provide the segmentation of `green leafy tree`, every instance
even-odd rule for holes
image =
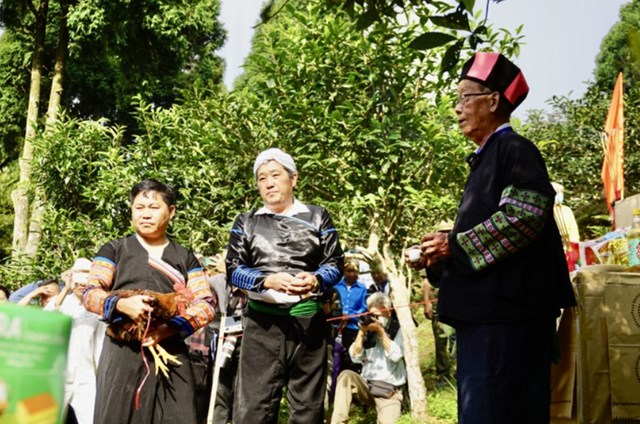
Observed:
[[[93,119],[106,118],[119,124],[135,125],[130,113],[135,109],[131,101],[138,95],[157,106],[171,106],[179,97],[181,91],[188,89],[195,83],[217,89],[221,83],[223,66],[222,61],[214,52],[221,47],[226,35],[218,19],[220,8],[220,0],[202,0],[186,2],[163,1],[124,1],[88,0],[70,11],[69,20],[72,41],[70,47],[71,58],[68,69],[68,80],[64,105],[69,114],[76,117]]]
[[[545,115],[542,111],[530,111],[522,130],[523,134],[537,143],[545,159],[552,180],[562,184],[566,190],[565,203],[573,209],[583,238],[591,238],[596,234],[600,235],[609,224],[607,218],[607,210],[603,195],[600,173],[603,157],[601,135],[608,106],[607,99],[601,95],[595,95],[597,90],[591,88],[590,93],[583,99],[577,101],[562,97],[556,97],[551,100],[553,111]]]
[[[621,7],[620,12],[620,20],[613,26],[602,40],[600,50],[596,58],[596,67],[594,72],[595,82],[602,91],[612,91],[618,72],[623,72],[625,79],[625,84],[630,88],[640,83],[640,1],[633,0]]]
[[[25,59],[21,41],[13,34],[5,31],[0,36],[0,87],[2,87],[2,96],[0,96],[0,118],[3,122],[0,126],[0,168],[4,167],[8,162],[18,157],[18,147],[25,128],[21,124],[24,120],[24,112],[26,108],[26,99],[28,99],[28,86],[25,82]]]
[[[487,29],[485,22],[489,12],[490,0],[486,0],[485,13],[485,18],[483,22],[475,23],[473,19],[474,10],[476,6],[476,0],[456,0],[457,5],[452,6],[452,2],[439,2],[428,0],[325,0],[326,5],[346,11],[355,21],[356,29],[367,31],[371,26],[387,20],[398,21],[398,16],[402,16],[408,21],[418,18],[422,26],[428,30],[415,32],[409,41],[412,48],[426,50],[443,46],[447,46],[447,50],[440,60],[440,73],[454,72],[466,43],[473,50],[483,43],[487,42]],[[266,22],[279,13],[290,0],[271,0],[266,3],[261,13],[262,22]],[[513,47],[517,49],[517,45],[507,42],[502,46],[508,48]],[[492,0],[497,3],[504,0]],[[449,31],[456,30],[455,34]]]
[[[57,2],[41,1],[35,5],[27,0],[13,0],[0,3],[0,19],[7,29],[0,43],[0,48],[15,54],[8,55],[6,77],[0,80],[6,83],[7,101],[0,102],[0,109],[7,111],[0,118],[8,122],[2,133],[6,160],[21,149],[20,179],[12,197],[14,205],[14,223],[12,248],[14,255],[34,255],[40,239],[40,220],[43,210],[44,194],[32,185],[33,145],[43,104],[47,106],[47,125],[54,123],[61,108],[78,117],[107,118],[118,124],[127,125],[132,132],[135,121],[131,119],[133,97],[139,95],[158,106],[167,106],[176,101],[180,92],[196,84],[217,87],[221,82],[222,62],[214,53],[224,39],[224,33],[217,19],[220,0],[202,0],[195,2],[150,1],[142,2],[88,0],[83,2],[63,0]],[[31,74],[16,72],[22,64],[14,59],[20,55],[31,58]],[[48,89],[50,94],[48,103],[41,101],[40,91]],[[29,96],[19,96],[29,78],[30,82]],[[24,139],[19,139],[16,129],[21,126],[26,127]],[[27,104],[22,98],[29,98],[27,117],[18,118]],[[54,69],[49,78],[42,73],[42,69]]]

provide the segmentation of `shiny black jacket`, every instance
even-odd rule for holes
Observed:
[[[305,205],[308,211],[295,214],[291,217],[269,213],[256,213],[256,210],[238,215],[232,228],[226,261],[227,273],[230,282],[237,287],[251,291],[261,292],[263,282],[270,273],[285,272],[295,275],[300,272],[315,273],[322,290],[326,291],[335,285],[342,278],[344,256],[339,240],[338,234],[327,211],[322,207],[311,205]]]

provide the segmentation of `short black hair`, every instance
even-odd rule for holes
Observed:
[[[10,297],[10,293],[9,289],[5,286],[4,285],[0,285],[0,291],[4,292],[7,299]]]
[[[37,285],[38,287],[42,287],[51,284],[58,284],[58,283],[57,279],[53,278],[49,278],[51,279],[46,279],[38,281]]]
[[[130,203],[133,204],[134,199],[141,193],[146,194],[152,191],[156,192],[160,194],[164,202],[169,206],[171,206],[175,204],[176,195],[173,189],[169,186],[154,179],[144,179],[133,187],[130,193]]]

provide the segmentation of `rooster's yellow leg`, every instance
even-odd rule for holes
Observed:
[[[164,364],[168,364],[170,362],[176,365],[182,365],[182,362],[179,361],[176,356],[170,354],[163,348],[159,345],[156,345],[157,352],[160,357],[161,357]]]
[[[147,347],[151,353],[154,358],[155,368],[155,374],[158,375],[158,374],[159,369],[165,377],[165,378],[169,378],[168,375],[168,369],[165,362],[162,359],[159,353],[156,351],[156,346],[152,345],[147,346]],[[158,345],[157,347],[160,348]]]

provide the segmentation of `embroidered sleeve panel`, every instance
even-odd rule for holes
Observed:
[[[535,191],[520,189],[510,186],[503,190],[499,206],[500,210],[494,214],[488,219],[469,230],[456,235],[456,241],[466,255],[470,265],[477,272],[522,250],[538,238],[548,218],[553,200]]]
[[[93,260],[88,280],[88,283],[83,295],[83,302],[86,309],[101,316],[105,320],[109,321],[113,313],[115,305],[118,299],[117,296],[110,296],[108,291],[112,285],[116,268],[114,262],[107,257],[97,256]]]
[[[182,337],[186,337],[201,328],[205,326],[215,318],[215,306],[216,302],[211,292],[202,268],[198,267],[188,271],[187,287],[193,295],[193,300],[190,306],[186,310],[184,314],[171,321],[175,324],[178,324],[179,331]]]

